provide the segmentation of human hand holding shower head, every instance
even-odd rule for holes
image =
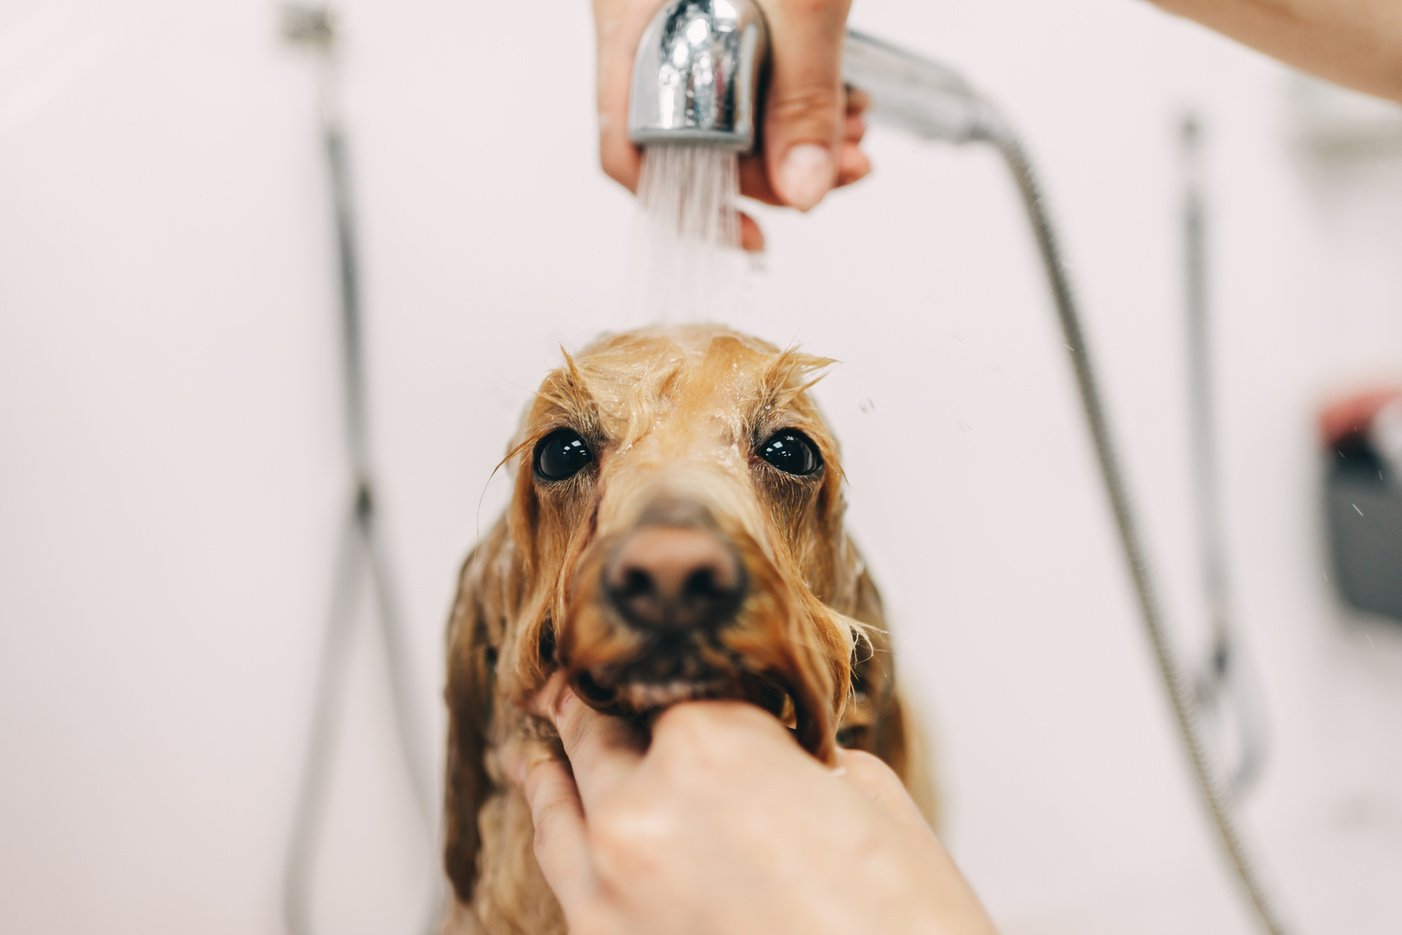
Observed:
[[[687,142],[745,155],[739,161],[742,194],[766,203],[809,210],[833,188],[851,184],[871,172],[862,148],[864,98],[848,95],[841,74],[842,47],[849,0],[674,0],[658,10],[654,0],[593,0],[599,33],[601,161],[608,175],[635,191],[642,159],[637,148]]]

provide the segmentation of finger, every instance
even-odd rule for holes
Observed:
[[[528,804],[534,828],[534,853],[546,880],[559,902],[566,917],[575,917],[578,908],[592,893],[595,883],[583,811],[576,787],[566,766],[555,757],[541,757],[521,772],[518,781]]]
[[[759,155],[742,157],[739,164],[740,193],[745,196],[769,205],[781,206],[787,204],[773,189],[763,157]]]
[[[863,113],[872,106],[872,98],[867,92],[847,84],[845,88],[846,98],[846,108],[848,113]]]
[[[624,720],[599,713],[582,702],[572,690],[564,689],[552,707],[551,716],[567,756],[586,813],[635,769],[642,756],[643,746],[637,731]]]
[[[787,204],[774,190],[771,184],[766,164],[762,155],[743,156],[739,162],[740,191],[742,195],[763,203],[778,206]]]
[[[742,157],[739,163],[740,190],[742,195],[769,205],[781,206],[787,203],[773,188],[765,161],[762,156],[749,155]],[[870,163],[863,155],[864,168],[854,169],[853,159],[847,152],[847,144],[859,144],[864,137],[867,128],[864,116],[850,107],[843,123],[843,137],[837,159],[838,173],[835,186],[849,184],[870,173]]]
[[[849,111],[844,120],[843,135],[843,141],[849,143],[860,143],[864,138],[867,128],[866,120],[863,114]]]
[[[627,135],[627,114],[633,61],[644,30],[653,12],[664,0],[642,4],[647,9],[640,9],[639,0],[594,0],[597,58],[596,83],[600,162],[606,174],[632,191],[636,191],[641,167],[641,154]]]
[[[762,3],[769,23],[771,38],[771,82],[763,132],[766,162],[773,187],[787,204],[804,211],[816,205],[835,183],[837,174],[836,150],[845,117],[845,97],[841,76],[841,54],[848,1],[834,0],[818,5],[809,0],[771,0]]]
[[[872,165],[869,159],[855,143],[846,143],[839,149],[837,185],[842,186],[849,185],[862,179],[871,173]]]
[[[536,716],[553,722],[555,708],[559,704],[562,694],[569,691],[568,684],[565,674],[561,671],[556,671],[551,675],[543,686],[533,695],[527,699],[526,708]]]
[[[750,215],[740,212],[738,216],[740,227],[740,239],[742,248],[746,251],[752,253],[763,253],[765,246],[765,239],[762,231],[758,224]]]
[[[772,714],[746,702],[718,700],[700,700],[673,705],[657,716],[653,723],[649,758],[692,767],[699,763],[725,763],[738,768],[760,768],[774,775],[782,767],[797,762],[808,763],[812,760],[794,741],[789,731]]]
[[[890,767],[877,757],[864,751],[848,750],[839,750],[837,756],[838,765],[846,778],[856,789],[888,815],[903,825],[919,827],[928,831],[928,823],[898,777]]]

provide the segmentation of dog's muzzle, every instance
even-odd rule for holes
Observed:
[[[571,595],[580,616],[569,619],[559,655],[581,696],[602,710],[637,714],[654,711],[679,701],[720,697],[755,697],[765,693],[755,685],[759,678],[728,643],[740,629],[754,586],[738,545],[730,540],[708,510],[693,501],[671,497],[658,499],[623,532],[603,543],[601,559],[582,580],[589,582]]]

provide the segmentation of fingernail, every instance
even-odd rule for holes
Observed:
[[[829,149],[817,144],[806,143],[793,146],[785,156],[781,166],[778,180],[780,192],[788,203],[799,210],[807,211],[817,204],[832,186],[835,168],[833,157]]]
[[[551,706],[552,721],[558,726],[568,713],[569,709],[580,701],[573,690],[566,686],[562,686],[558,692]]]
[[[521,787],[524,783],[525,762],[519,742],[513,741],[507,743],[502,750],[499,760],[502,772],[506,777],[516,785]]]
[[[556,718],[556,707],[564,685],[563,676],[557,672],[550,676],[546,683],[533,693],[527,700],[526,706],[530,713],[553,723]]]
[[[526,784],[526,777],[528,772],[534,761],[521,754],[519,754],[512,764],[511,774],[515,785],[519,788],[525,789]]]

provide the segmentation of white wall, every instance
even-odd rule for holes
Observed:
[[[277,886],[328,594],[333,540],[348,496],[341,439],[333,258],[314,122],[314,75],[304,54],[279,43],[275,4],[11,0],[0,12],[0,738],[0,909],[9,931],[255,933],[278,929]],[[877,176],[805,218],[765,215],[771,248],[748,327],[846,362],[819,392],[846,445],[853,521],[889,598],[907,676],[920,685],[940,752],[954,849],[1009,933],[1247,932],[1189,788],[1119,562],[1031,245],[1005,177],[988,153],[931,150],[873,131]],[[1395,627],[1344,618],[1325,581],[1311,417],[1323,393],[1402,365],[1397,166],[1326,172],[1291,147],[1281,68],[1139,4],[1110,0],[946,2],[862,0],[852,21],[957,64],[1007,106],[1043,162],[1173,616],[1197,634],[1201,613],[1193,560],[1174,191],[1176,114],[1200,107],[1209,128],[1227,515],[1241,614],[1271,710],[1276,757],[1248,813],[1307,932],[1380,933],[1402,849],[1402,756],[1395,731],[1402,649]],[[439,638],[458,562],[505,497],[490,475],[530,388],[566,345],[620,323],[633,207],[595,168],[588,4],[351,0],[344,63],[362,224],[375,435],[388,535],[402,574],[423,717],[438,729]],[[316,916],[327,932],[390,932],[416,916],[429,865],[395,757],[377,646],[365,628],[350,683]]]

